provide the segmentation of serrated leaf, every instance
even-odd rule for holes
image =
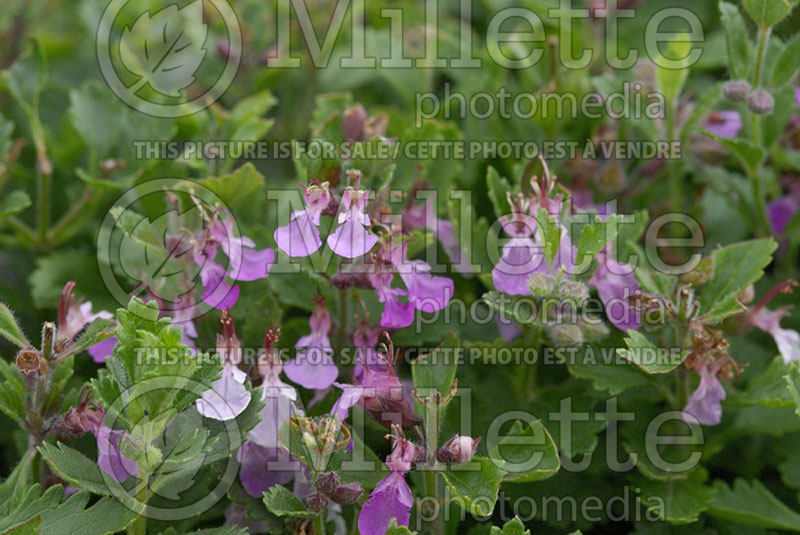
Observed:
[[[634,274],[643,291],[649,294],[667,297],[671,296],[677,281],[675,277],[655,271],[651,271],[641,267],[635,267]]]
[[[505,523],[502,529],[494,526],[491,527],[490,535],[530,535],[530,530],[525,529],[525,526],[519,518],[515,516],[512,520]]]
[[[593,221],[583,226],[581,232],[577,250],[576,259],[577,265],[575,269],[576,273],[581,273],[591,262],[594,258],[605,246],[609,242],[616,238],[620,222],[623,218],[615,214],[611,214],[604,220],[595,214]]]
[[[275,485],[263,494],[263,500],[265,505],[269,511],[279,517],[300,518],[311,518],[316,516],[316,514],[306,509],[302,502],[287,489],[281,485]]]
[[[31,347],[31,345],[18,324],[12,312],[9,307],[2,303],[0,303],[0,336],[1,336],[21,348]]]
[[[5,517],[21,503],[32,485],[32,464],[35,457],[35,450],[30,449],[17,464],[11,473],[0,485],[0,518]]]
[[[639,477],[634,479],[637,487],[641,488],[641,493],[637,498],[649,511],[660,519],[671,524],[689,524],[697,521],[701,513],[707,510],[714,494],[714,490],[704,485],[702,480],[705,476],[702,470],[694,471],[689,479],[681,480],[655,481]]]
[[[657,348],[646,336],[639,332],[634,330],[627,330],[628,337],[624,338],[628,348],[618,348],[617,353],[649,374],[659,374],[666,373],[674,369],[681,364],[688,354],[688,351],[677,354],[669,348]]]
[[[692,43],[687,38],[686,34],[676,33],[666,46],[666,54],[653,59],[656,63],[656,79],[666,102],[671,106],[675,102],[679,95],[688,76],[689,68],[689,60]],[[680,65],[669,68],[664,63],[666,58],[671,63],[680,62]]]
[[[96,344],[113,336],[116,324],[115,319],[108,319],[100,318],[95,320],[87,326],[78,339],[64,351],[59,354],[59,358],[64,358],[81,353]]]
[[[541,325],[541,320],[536,309],[532,304],[531,300],[524,297],[517,296],[513,296],[493,290],[483,294],[482,298],[489,307],[498,312],[522,325]],[[523,303],[526,306],[518,306]]]
[[[196,73],[206,54],[205,44],[208,30],[207,25],[203,20],[203,0],[196,0],[180,9],[174,4],[164,8],[153,14],[149,11],[142,13],[132,25],[124,29],[120,38],[120,59],[129,71],[141,77],[139,85],[127,89],[133,93],[142,83],[147,82],[151,87],[167,96],[180,97],[182,90],[194,82]]]
[[[2,535],[37,535],[41,534],[39,527],[42,520],[40,516],[36,516],[25,523],[4,532]]]
[[[84,455],[60,442],[55,445],[45,441],[39,448],[42,458],[48,463],[55,474],[65,481],[81,489],[100,495],[110,496],[114,495],[107,482],[102,473],[97,463]]]
[[[562,234],[564,230],[558,223],[557,219],[549,214],[541,205],[537,210],[536,218],[543,242],[543,249],[548,266],[552,271],[553,262],[558,252],[561,241]]]
[[[561,464],[557,448],[546,427],[538,419],[534,423],[517,420],[511,428],[493,448],[487,456],[507,473],[502,477],[506,481],[511,481],[520,483],[544,480],[556,474],[560,468]]]
[[[444,397],[449,393],[456,375],[457,366],[461,348],[459,338],[451,331],[434,352],[419,356],[412,364],[412,373],[415,389],[436,389]]]
[[[777,356],[772,361],[766,371],[760,375],[749,380],[744,390],[738,389],[728,398],[728,403],[737,404],[747,406],[759,405],[769,407],[792,407],[793,403],[790,393],[786,387],[786,374],[791,371],[783,361],[782,357]]]
[[[450,466],[442,475],[453,494],[459,498],[458,503],[465,506],[469,512],[480,517],[486,517],[492,513],[505,472],[496,466],[489,458],[481,457],[474,457],[471,462]],[[487,509],[487,504],[491,504]]]
[[[720,142],[739,162],[748,172],[751,175],[757,173],[757,168],[764,158],[765,154],[763,149],[754,145],[748,141],[740,138],[724,138],[705,130],[704,134]]]
[[[702,288],[700,294],[701,314],[713,316],[717,308],[728,300],[730,295],[737,296],[749,286],[759,280],[763,275],[763,270],[772,260],[772,253],[777,249],[777,244],[771,237],[757,240],[747,241],[734,244],[715,250],[711,254],[714,260],[715,269],[712,278]]]
[[[613,396],[621,393],[629,388],[642,387],[652,387],[652,383],[647,374],[640,367],[612,362],[596,362],[592,363],[578,362],[570,362],[567,367],[571,374],[576,377],[592,381],[596,390],[607,390]]]
[[[737,478],[732,488],[719,479],[714,485],[716,495],[710,504],[709,513],[713,516],[745,525],[793,531],[800,531],[800,515],[781,502],[761,483],[757,479],[750,482]]]

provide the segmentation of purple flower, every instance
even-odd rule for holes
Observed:
[[[790,194],[774,200],[768,205],[768,216],[774,234],[779,235],[783,233],[789,223],[800,210],[800,200],[795,195]]]
[[[407,243],[392,245],[389,250],[388,259],[397,271],[406,286],[409,304],[418,310],[430,313],[443,309],[448,303],[454,292],[454,285],[452,280],[446,277],[430,275],[431,266],[422,260],[407,260]]]
[[[632,266],[626,263],[620,263],[614,260],[607,245],[598,256],[600,264],[588,282],[596,288],[605,308],[607,316],[613,325],[624,332],[630,329],[637,330],[640,326],[640,320],[639,316],[629,302],[628,298],[640,290]]]
[[[274,261],[274,251],[268,248],[260,250],[254,249],[254,242],[246,236],[236,237],[233,232],[233,216],[227,215],[223,220],[221,211],[211,215],[208,227],[200,240],[195,241],[193,249],[193,260],[200,268],[200,278],[204,288],[201,298],[208,305],[218,309],[224,310],[232,307],[238,299],[239,287],[228,282],[227,278],[237,281],[253,281],[267,277],[271,265]],[[215,261],[218,247],[222,248],[229,260],[229,271]]]
[[[384,310],[382,314],[380,324],[385,327],[396,328],[400,328],[408,326],[413,322],[414,314],[414,307],[410,303],[399,300],[399,296],[407,296],[408,292],[400,288],[392,288],[393,274],[391,271],[380,271],[370,275],[370,281],[376,291],[379,302],[384,303]],[[386,269],[379,265],[377,269],[381,270]]]
[[[331,318],[324,299],[321,295],[314,298],[315,309],[310,318],[309,323],[311,330],[311,334],[303,336],[299,339],[295,346],[298,350],[296,358],[285,365],[284,370],[288,378],[308,389],[325,389],[330,387],[338,376],[339,372],[337,367],[332,358],[333,350],[328,335],[331,328]]]
[[[725,111],[716,111],[709,113],[705,120],[704,125],[708,131],[720,137],[727,138],[735,138],[738,134],[742,127],[742,121],[739,112],[731,110]]]
[[[503,246],[501,258],[492,271],[493,284],[497,290],[512,295],[530,295],[528,280],[532,274],[538,270],[545,261],[541,249],[533,239],[536,228],[536,219],[529,214],[530,201],[519,194],[515,199],[508,194],[508,201],[511,208],[511,217],[503,216],[500,219],[503,229],[510,238],[507,243]]]
[[[715,362],[707,362],[700,365],[696,370],[701,376],[700,383],[689,399],[683,411],[683,419],[690,423],[698,422],[703,425],[717,425],[721,422],[722,412],[721,401],[726,398],[726,392],[717,377],[719,369],[719,364]]]
[[[370,224],[370,218],[365,212],[367,205],[367,192],[353,187],[348,187],[342,196],[341,203],[341,209],[338,216],[339,227],[327,237],[327,243],[335,254],[347,258],[357,258],[368,252],[377,242],[377,237],[368,231]]]
[[[104,310],[92,314],[92,302],[76,302],[72,292],[76,284],[74,281],[69,281],[62,290],[59,302],[59,320],[58,335],[60,339],[66,339],[71,343],[72,339],[88,324],[97,319],[113,319],[113,314]],[[111,354],[111,351],[116,343],[116,338],[112,337],[97,343],[89,348],[88,352],[95,362],[100,363],[104,362],[105,357]]]
[[[358,519],[359,532],[363,535],[383,535],[392,519],[396,519],[398,526],[408,526],[413,499],[410,489],[404,477],[404,473],[410,470],[415,450],[414,445],[403,437],[397,431],[392,437],[395,441],[393,451],[385,461],[391,471],[389,475],[378,483],[361,509]]]
[[[217,336],[217,352],[223,362],[223,369],[221,377],[212,384],[210,389],[205,391],[200,399],[196,401],[197,411],[205,417],[223,421],[234,419],[246,409],[251,399],[251,394],[244,385],[247,376],[245,372],[237,368],[242,358],[242,351],[240,343],[236,336],[233,320],[227,311],[223,311],[222,318],[222,326],[223,334]]]
[[[263,496],[263,492],[275,485],[288,483],[292,480],[299,469],[298,463],[287,451],[280,447],[274,447],[266,448],[258,445],[252,441],[246,441],[239,450],[237,458],[241,465],[239,475],[242,485],[251,496],[259,498]]]
[[[134,461],[126,457],[120,452],[119,445],[125,434],[122,430],[111,430],[102,423],[96,433],[96,439],[98,450],[98,459],[97,463],[100,468],[119,482],[121,482],[133,475],[138,471],[138,464]]]
[[[314,253],[320,248],[322,244],[319,233],[320,217],[331,201],[332,195],[328,189],[328,182],[319,184],[313,183],[304,189],[304,198],[306,206],[304,210],[295,211],[292,215],[290,221],[287,225],[276,229],[273,236],[278,247],[291,257],[304,257]]]
[[[481,437],[477,439],[468,436],[455,435],[450,440],[437,450],[437,459],[441,462],[448,464],[462,463],[469,462],[473,457],[477,450],[478,444],[480,443]]]
[[[249,439],[258,445],[267,448],[276,448],[281,447],[278,438],[278,433],[282,424],[292,416],[301,413],[294,404],[297,399],[297,393],[295,389],[281,380],[280,375],[283,367],[279,351],[275,350],[274,346],[278,338],[277,333],[270,329],[266,334],[264,340],[264,351],[260,357],[259,370],[263,377],[263,389],[262,400],[266,404],[259,414],[261,421],[249,432]]]
[[[768,333],[772,336],[785,363],[796,361],[800,361],[800,335],[796,330],[784,329],[780,327],[780,323],[781,319],[789,314],[791,306],[782,307],[775,310],[770,310],[763,306],[757,306],[750,310],[756,310],[748,315],[750,323],[760,329]]]

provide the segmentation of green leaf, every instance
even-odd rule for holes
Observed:
[[[81,489],[100,495],[110,496],[114,495],[106,482],[97,463],[84,455],[60,442],[55,445],[45,441],[38,449],[42,456],[49,465],[55,474],[65,481]]]
[[[544,253],[549,268],[552,270],[553,262],[559,249],[563,228],[558,224],[558,220],[553,216],[550,216],[546,210],[540,206],[537,210],[537,222],[542,236]]]
[[[519,518],[515,516],[512,520],[505,523],[502,529],[494,526],[491,527],[490,535],[530,535],[530,530],[525,529],[525,526]]]
[[[418,389],[436,389],[444,397],[449,393],[456,375],[457,366],[461,351],[461,345],[459,339],[454,333],[450,332],[437,349],[428,354],[420,355],[412,364],[412,372],[414,387]]]
[[[715,250],[710,254],[714,259],[715,270],[712,278],[704,285],[700,294],[701,314],[713,315],[720,305],[731,295],[737,296],[749,286],[759,280],[763,275],[763,269],[772,261],[772,253],[777,249],[777,244],[771,237],[757,240],[747,241],[734,244]]]
[[[316,516],[316,514],[306,509],[302,502],[287,489],[281,485],[275,485],[263,494],[263,500],[265,505],[270,512],[280,517],[301,518],[310,518]]]
[[[557,473],[561,465],[557,447],[545,426],[538,419],[534,423],[517,420],[496,446],[488,454],[490,459],[505,472],[503,480],[522,483],[543,480],[553,476]]]
[[[625,365],[613,362],[606,363],[599,361],[590,363],[582,362],[570,362],[567,367],[572,375],[579,378],[591,380],[596,390],[607,390],[613,396],[621,393],[629,388],[642,387],[650,388],[654,385],[648,375],[638,367],[630,365]]]
[[[0,161],[4,160],[12,145],[12,141],[11,137],[14,130],[14,123],[5,117],[0,112]]]
[[[674,369],[681,364],[688,354],[688,351],[684,351],[680,355],[676,355],[670,348],[657,348],[646,336],[635,330],[627,330],[628,337],[624,338],[628,349],[618,348],[617,353],[622,357],[631,362],[649,374],[659,374],[666,373]]]
[[[24,499],[32,484],[32,465],[35,458],[35,450],[29,449],[10,474],[0,485],[0,518],[4,517],[17,507]]]
[[[392,518],[386,530],[385,535],[412,535],[417,532],[413,532],[404,526],[398,526],[396,518]]]
[[[23,376],[14,363],[0,359],[0,373],[5,379],[0,385],[0,410],[10,418],[17,422],[20,426],[24,426],[26,421],[26,402],[25,402],[27,391]]]
[[[58,354],[60,358],[78,354],[99,342],[109,338],[113,336],[116,324],[115,319],[107,319],[99,318],[89,324],[77,340],[64,351]]]
[[[486,517],[492,513],[505,472],[487,457],[474,457],[471,462],[451,466],[442,474],[457,502],[469,512],[480,517]],[[487,503],[491,505],[487,509]]]
[[[795,405],[795,411],[798,416],[800,416],[800,371],[797,364],[793,364],[789,370],[789,373],[784,377],[787,384],[787,388]]]
[[[531,300],[520,296],[513,296],[493,290],[483,294],[482,298],[489,307],[522,325],[531,325],[529,324],[541,325],[541,321],[539,317],[539,312]]]
[[[673,276],[665,274],[655,271],[651,271],[641,267],[635,267],[634,274],[643,291],[649,294],[667,297],[669,298],[674,290],[677,279]]]
[[[582,272],[591,262],[594,257],[604,248],[606,244],[616,238],[620,222],[623,218],[618,215],[614,214],[607,217],[605,221],[595,214],[593,221],[583,226],[578,245],[576,259],[578,263],[575,270],[578,273]]]
[[[763,149],[754,145],[748,141],[740,138],[723,138],[704,129],[704,134],[720,142],[739,162],[748,172],[748,174],[753,175],[757,172],[757,168],[764,158],[765,154]]]
[[[744,390],[735,390],[727,402],[747,406],[759,405],[769,407],[790,407],[794,406],[790,393],[786,387],[786,374],[791,371],[783,361],[782,357],[777,356],[772,361],[766,371],[762,374],[749,380]]]
[[[660,53],[658,58],[653,58],[657,65],[656,72],[656,79],[667,103],[671,106],[680,94],[689,72],[689,59],[690,51],[693,45],[683,34],[675,34],[674,38],[669,42],[666,48],[666,54],[662,55]],[[668,68],[663,64],[666,59],[671,64],[680,61],[676,68]]]
[[[791,11],[793,6],[786,0],[743,0],[742,3],[745,10],[750,16],[760,27],[765,28],[773,26],[783,20]]]
[[[709,509],[709,504],[715,492],[703,484],[701,479],[706,476],[703,470],[694,471],[689,479],[681,480],[656,481],[639,477],[634,478],[636,486],[641,488],[641,493],[637,498],[650,512],[659,518],[672,524],[688,524],[698,521],[700,513]]]
[[[39,527],[42,521],[41,516],[36,516],[30,520],[3,533],[2,535],[37,535],[41,534]]]
[[[83,140],[97,158],[103,158],[110,155],[112,148],[116,146],[119,141],[126,123],[120,120],[120,116],[126,114],[125,106],[111,91],[107,86],[96,80],[88,80],[79,87],[71,90],[69,94],[70,103],[69,116],[73,125]]]
[[[784,50],[777,60],[773,73],[772,82],[772,87],[777,88],[790,83],[794,78],[800,68],[800,35],[796,35],[786,46]]]
[[[6,195],[5,194],[0,207],[0,218],[4,218],[22,211],[32,205],[32,202],[28,194],[22,190],[16,190]]]
[[[800,515],[781,502],[761,483],[757,479],[750,482],[737,478],[734,482],[733,489],[724,482],[718,479],[714,485],[716,496],[710,504],[709,514],[713,516],[745,525],[792,531],[800,531]]]
[[[784,132],[788,123],[796,108],[796,100],[797,98],[795,88],[790,86],[786,86],[773,92],[775,103],[773,112],[765,117],[763,123],[763,146],[769,148],[775,143]]]
[[[506,177],[501,177],[495,168],[491,165],[487,167],[486,181],[489,198],[493,206],[496,217],[504,216],[509,214],[510,208],[508,204],[507,196],[512,190],[510,183]]]
[[[25,336],[17,321],[9,307],[2,303],[0,303],[0,336],[1,336],[21,348],[31,347],[30,343]]]
[[[15,100],[23,107],[27,107],[29,111],[36,105],[39,95],[47,83],[48,75],[47,59],[43,47],[38,39],[30,39],[30,49],[20,56],[10,68],[2,73],[5,83]]]
[[[721,26],[725,29],[728,60],[728,66],[733,80],[741,80],[749,78],[750,62],[752,57],[751,42],[744,19],[737,6],[725,1],[719,3]]]

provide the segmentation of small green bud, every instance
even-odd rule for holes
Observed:
[[[547,274],[537,273],[533,273],[528,280],[528,286],[532,293],[536,297],[545,297],[553,294],[555,290],[555,280],[553,276]]]
[[[581,323],[582,330],[584,339],[590,343],[599,342],[606,338],[610,334],[610,330],[606,324],[600,321],[596,321],[588,323],[590,322]]]
[[[560,283],[559,290],[559,295],[565,300],[575,305],[579,306],[589,299],[590,295],[589,289],[585,284],[575,281],[565,280]]]
[[[583,331],[580,326],[573,324],[560,324],[547,327],[546,332],[552,342],[554,347],[558,348],[567,347],[579,347],[584,341]]]
[[[707,282],[713,277],[715,269],[714,260],[712,257],[707,257],[702,259],[692,271],[682,274],[680,278],[682,282],[687,283],[693,286],[698,286]]]

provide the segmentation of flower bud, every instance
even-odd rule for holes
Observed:
[[[739,294],[738,299],[741,303],[746,305],[750,303],[754,300],[755,295],[754,286],[751,284],[747,287]]]
[[[532,293],[536,297],[544,297],[552,294],[555,289],[555,280],[551,275],[539,273],[533,273],[528,280],[528,286]]]
[[[16,357],[16,364],[21,373],[26,376],[32,376],[40,372],[43,365],[45,372],[47,365],[39,352],[32,348],[20,350]]]
[[[351,141],[358,141],[362,139],[365,123],[368,119],[368,115],[364,107],[360,105],[345,110],[341,122],[342,133],[344,134],[345,138]]]
[[[607,325],[599,321],[594,322],[585,322],[581,323],[582,332],[585,340],[590,343],[599,342],[606,338],[609,335],[610,331]]]
[[[560,324],[547,327],[546,331],[555,348],[570,347],[579,347],[584,341],[584,337],[582,329],[578,325],[572,324]]]
[[[349,483],[339,484],[336,488],[334,492],[330,497],[334,502],[340,505],[348,505],[357,502],[363,493],[363,489],[358,482],[353,482]]]
[[[680,278],[682,282],[687,283],[693,286],[697,286],[706,283],[713,277],[715,269],[713,257],[707,257],[702,259],[692,271],[682,274]]]
[[[561,282],[559,289],[559,295],[565,300],[577,306],[582,304],[589,299],[590,295],[588,287],[584,284],[576,281],[565,280]]]
[[[320,492],[314,492],[316,493],[309,494],[306,498],[308,505],[309,509],[313,511],[320,511],[328,505],[328,501],[326,497]]]
[[[452,464],[469,462],[473,457],[476,451],[481,438],[476,439],[466,436],[454,435],[447,443],[437,450],[437,459],[441,462],[447,464]]]
[[[723,95],[725,99],[731,102],[742,102],[746,100],[751,90],[750,84],[745,80],[733,80],[724,84],[723,89]]]
[[[328,473],[323,473],[318,476],[316,482],[316,486],[317,490],[329,496],[333,495],[340,482],[338,475],[334,472],[326,472]]]
[[[758,115],[767,115],[771,114],[774,108],[774,99],[768,91],[764,89],[758,89],[752,92],[751,92],[747,99],[747,104],[750,111]]]

